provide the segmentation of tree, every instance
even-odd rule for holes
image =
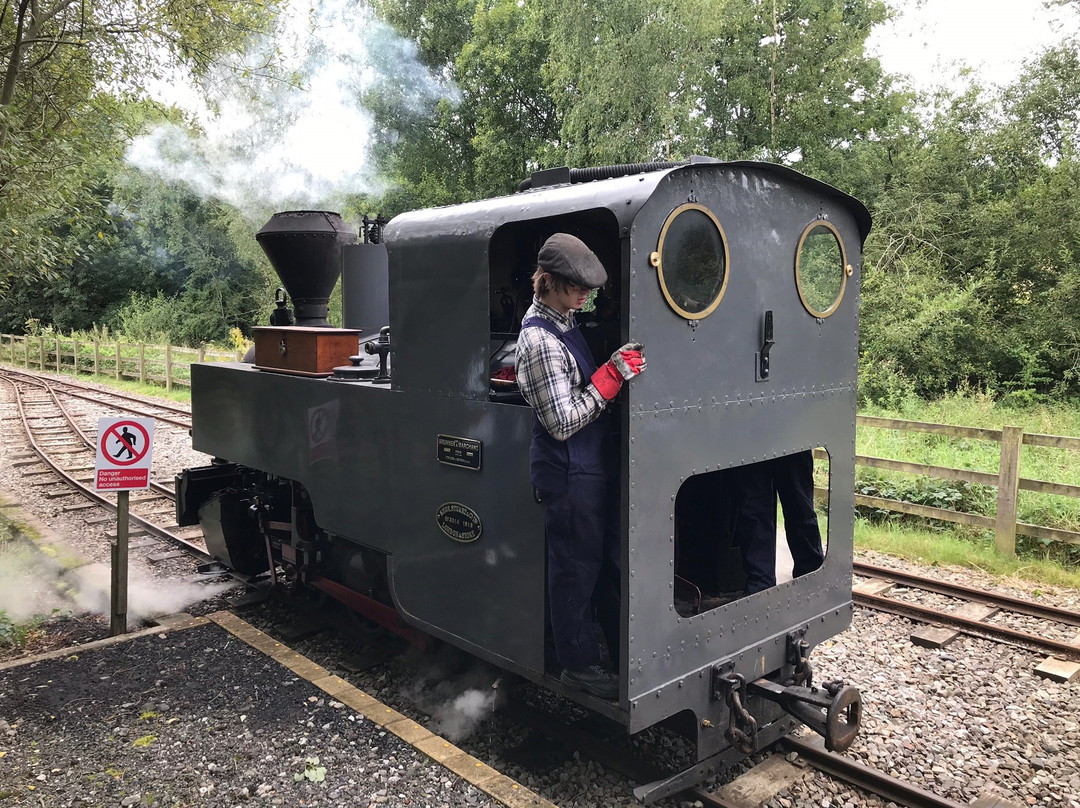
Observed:
[[[202,342],[225,339],[231,326],[247,332],[270,304],[272,285],[266,260],[255,243],[253,231],[232,208],[203,200],[185,189],[129,170],[119,170],[101,190],[111,212],[112,227],[94,254],[48,279],[25,276],[14,281],[0,313],[0,329],[19,331],[30,318],[65,332],[106,325],[133,339],[168,340],[175,344],[197,345]]]
[[[124,141],[138,121],[124,111],[124,102],[140,95],[150,80],[165,78],[173,67],[183,67],[197,74],[205,70],[215,56],[235,48],[273,13],[274,5],[253,0],[194,2],[190,0],[150,0],[134,4],[121,0],[85,0],[11,0],[0,7],[0,58],[3,74],[0,89],[0,218],[7,224],[0,232],[0,287],[19,273],[47,273],[87,255],[90,245],[76,241],[67,226],[71,220],[101,215],[93,185],[102,165],[118,158]]]
[[[939,95],[934,113],[896,152],[890,181],[874,207],[875,227],[866,246],[862,327],[864,363],[873,371],[887,361],[923,395],[938,394],[966,384],[1001,394],[1013,390],[1062,393],[1080,390],[1080,318],[1072,297],[1080,286],[1080,206],[1074,198],[1080,172],[1075,100],[1080,98],[1080,64],[1075,43],[1066,43],[1035,58],[1012,85],[997,93],[973,86],[955,95]]]
[[[675,0],[657,3],[640,0],[548,0],[546,16],[559,24],[549,26],[551,57],[544,70],[547,88],[561,117],[557,150],[563,163],[580,166],[640,162],[686,156],[683,133],[698,111],[701,77],[695,69],[701,64],[702,41],[696,25],[699,9],[695,3]]]

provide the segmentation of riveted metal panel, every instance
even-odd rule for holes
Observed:
[[[609,210],[615,223],[613,232],[627,238],[631,221],[662,174],[652,173],[578,185],[559,186],[456,206],[409,212],[394,218],[385,228],[384,241],[389,252],[391,332],[402,336],[392,350],[395,389],[477,400],[486,399],[488,391],[489,325],[488,271],[490,238],[499,227],[514,222],[536,221],[582,211]],[[452,350],[453,361],[446,360]]]
[[[816,185],[762,166],[692,166],[667,173],[634,222],[629,261],[629,337],[645,343],[650,369],[629,386],[627,498],[629,502],[626,581],[628,694],[632,710],[631,728],[646,726],[681,709],[706,709],[709,701],[677,682],[734,656],[748,676],[778,669],[784,662],[784,635],[792,627],[813,623],[825,627],[824,637],[843,629],[850,617],[850,574],[853,515],[855,389],[857,357],[858,286],[863,229],[850,200],[823,193]],[[812,574],[693,617],[680,617],[674,608],[675,499],[682,483],[692,475],[738,466],[816,447],[826,447],[830,457],[831,489],[828,555],[824,566]],[[656,250],[661,227],[671,210],[690,202],[706,207],[722,225],[728,247],[727,286],[723,299],[707,317],[691,321],[677,314],[665,300],[649,256]],[[800,301],[794,273],[796,248],[807,223],[826,218],[841,234],[853,272],[837,311],[824,320],[811,316]],[[766,311],[772,312],[775,342],[769,378],[758,382],[756,361]]]
[[[409,622],[499,664],[537,678],[543,673],[544,587],[543,515],[528,482],[528,453],[532,412],[526,408],[405,394],[381,386],[271,374],[244,364],[211,363],[193,365],[193,444],[196,449],[299,482],[308,490],[319,525],[333,534],[388,553],[395,606]],[[435,517],[440,504],[456,501],[474,510],[484,529],[475,542],[458,543],[441,531]],[[437,436],[447,433],[482,441],[485,451],[480,470],[456,468],[437,462]]]

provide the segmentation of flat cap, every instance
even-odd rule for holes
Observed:
[[[607,273],[597,257],[579,238],[566,233],[556,233],[546,240],[538,255],[538,265],[543,271],[559,275],[576,285],[588,288],[598,288],[607,282]]]

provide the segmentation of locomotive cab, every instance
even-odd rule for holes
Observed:
[[[593,169],[579,183],[569,169],[535,175],[529,189],[511,196],[403,214],[387,223],[379,246],[389,313],[390,383],[269,373],[241,363],[192,367],[193,445],[229,463],[185,473],[178,488],[178,513],[203,522],[239,560],[257,557],[369,614],[397,621],[397,630],[435,636],[579,702],[635,731],[670,722],[697,743],[698,760],[690,769],[637,791],[646,802],[678,791],[789,732],[796,714],[841,748],[858,726],[857,693],[811,689],[808,650],[850,623],[858,305],[862,245],[871,223],[859,201],[792,170],[771,164],[693,159],[657,170]],[[540,245],[555,232],[573,233],[595,251],[610,279],[578,320],[596,359],[633,339],[644,344],[650,367],[612,401],[609,423],[619,450],[619,530],[621,545],[620,693],[612,703],[563,687],[545,641],[545,561],[543,512],[529,482],[528,457],[533,416],[506,369],[510,367]],[[775,585],[745,597],[737,485],[753,464],[813,452],[827,551],[821,567],[793,580],[782,566]]]

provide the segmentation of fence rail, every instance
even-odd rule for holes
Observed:
[[[856,455],[856,465],[878,469],[974,483],[997,488],[997,511],[994,517],[855,493],[856,505],[994,530],[996,550],[1014,556],[1016,535],[1080,545],[1080,532],[1017,522],[1018,491],[1022,490],[1080,499],[1080,486],[1019,477],[1020,449],[1025,445],[1080,451],[1080,437],[1024,433],[1020,427],[1006,426],[999,430],[869,416],[857,416],[858,427],[930,433],[1000,443],[999,472],[991,473],[862,455]],[[0,361],[42,371],[94,375],[160,384],[171,390],[173,386],[190,387],[190,364],[195,361],[242,361],[242,352],[118,342],[85,341],[55,336],[23,336],[0,334]],[[825,452],[818,450],[816,456],[826,458]]]
[[[1080,486],[1025,478],[1019,475],[1020,448],[1025,445],[1055,448],[1070,451],[1080,451],[1080,438],[1023,432],[1021,427],[1005,426],[999,430],[940,424],[870,416],[857,416],[857,426],[928,433],[995,442],[1001,444],[998,474],[861,455],[856,455],[856,465],[922,475],[936,478],[970,482],[997,488],[997,511],[993,517],[855,493],[856,505],[995,530],[995,549],[1006,555],[1015,555],[1016,535],[1080,545],[1080,532],[1035,525],[1016,521],[1019,490],[1076,498],[1080,498]]]
[[[174,386],[190,387],[190,363],[208,361],[242,361],[243,352],[210,349],[203,347],[193,348],[112,341],[82,340],[54,335],[28,336],[0,334],[0,360],[16,366],[50,372],[108,377],[161,385],[171,391]]]

